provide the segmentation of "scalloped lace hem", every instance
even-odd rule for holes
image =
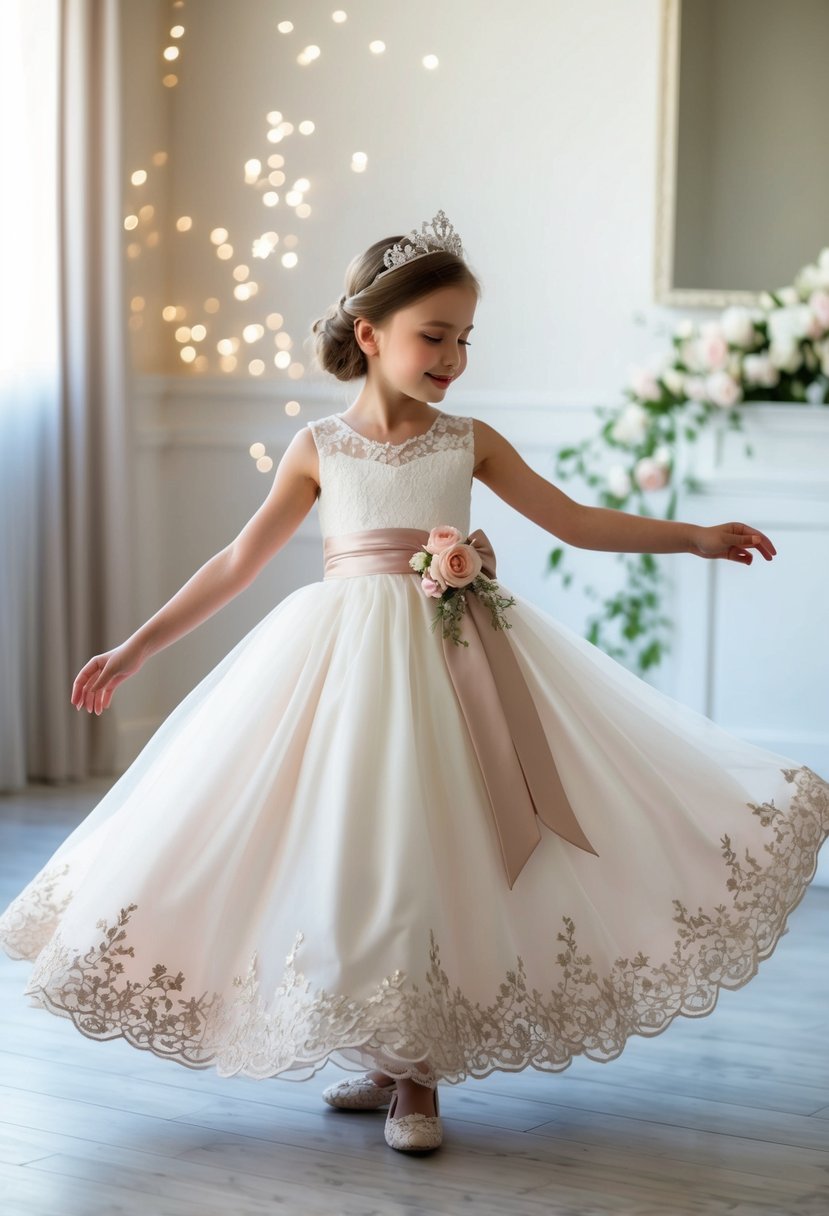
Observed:
[[[102,1040],[120,1037],[135,1047],[194,1069],[215,1068],[218,1074],[307,1081],[330,1060],[349,1071],[378,1068],[398,1078],[419,1075],[418,1064],[429,1063],[429,1081],[454,1084],[496,1072],[563,1072],[579,1054],[602,1064],[618,1058],[631,1035],[652,1037],[665,1032],[677,1016],[704,1017],[714,1012],[721,988],[736,990],[748,983],[788,931],[787,921],[815,875],[819,850],[829,834],[829,784],[806,766],[781,771],[796,788],[787,812],[770,803],[747,804],[769,833],[764,867],[746,850],[740,859],[726,834],[720,839],[731,903],[692,913],[678,900],[673,901],[678,928],[671,958],[653,964],[646,955],[617,959],[609,973],[599,976],[589,954],[580,953],[574,919],[562,915],[560,981],[546,994],[527,986],[524,964],[519,954],[488,1007],[469,999],[444,973],[434,930],[430,936],[430,966],[422,989],[398,970],[383,978],[371,995],[358,999],[312,987],[295,963],[304,934],[298,931],[279,986],[267,1002],[260,991],[254,951],[245,974],[232,978],[237,995],[187,996],[185,976],[157,963],[145,981],[125,980],[123,956],[135,956],[128,939],[134,904],[122,909],[115,926],[99,920],[102,941],[82,955],[62,942],[58,921],[72,894],[56,895],[67,868],[48,871],[0,916],[0,944],[12,958],[34,959],[34,970],[24,993],[32,1004],[70,1019],[85,1036]]]

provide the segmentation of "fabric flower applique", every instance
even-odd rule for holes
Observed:
[[[498,583],[484,573],[481,555],[475,547],[475,541],[468,536],[465,541],[456,526],[440,525],[431,530],[428,540],[411,558],[409,564],[413,570],[421,575],[421,589],[425,595],[438,601],[432,624],[433,631],[439,621],[443,620],[443,636],[460,645],[470,645],[460,634],[461,620],[466,608],[466,596],[469,591],[477,594],[490,610],[493,628],[508,629],[512,627],[503,611],[516,603],[513,597],[506,598],[498,593]]]

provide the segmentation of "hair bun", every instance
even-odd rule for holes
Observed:
[[[464,259],[449,248],[433,248],[431,239],[426,249],[414,256],[404,257],[404,263],[386,269],[395,271],[384,276],[384,254],[396,244],[401,245],[404,255],[409,237],[393,236],[376,242],[363,253],[353,257],[342,280],[345,290],[329,305],[325,316],[313,321],[314,348],[313,365],[345,383],[368,374],[368,359],[356,338],[356,319],[363,318],[373,325],[380,325],[397,311],[413,303],[429,292],[455,284],[471,287],[479,297],[480,285]]]

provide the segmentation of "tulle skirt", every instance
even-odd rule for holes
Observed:
[[[740,988],[772,952],[815,872],[818,852],[829,831],[829,784],[806,766],[741,740],[641,680],[515,592],[509,635],[571,804],[598,857],[540,826],[541,839],[510,891],[484,781],[445,662],[440,635],[416,574],[373,574],[311,583],[282,599],[178,705],[127,770],[0,916],[0,943],[8,954],[34,963],[24,994],[32,1004],[69,1019],[89,1038],[118,1038],[186,1066],[261,1078],[308,1079],[329,1059],[350,1071],[377,1067],[401,1077],[425,1060],[449,1084],[503,1070],[562,1071],[577,1054],[606,1063],[620,1054],[629,1035],[659,1035],[677,1017],[711,1014],[720,988]]]

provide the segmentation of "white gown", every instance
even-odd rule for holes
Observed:
[[[0,916],[0,943],[9,955],[34,962],[24,996],[96,1039],[118,1038],[186,1066],[261,1078],[308,1079],[329,1059],[351,1071],[374,1068],[409,1077],[417,1061],[429,1060],[439,1080],[452,1083],[502,1070],[563,1071],[577,1054],[603,1063],[619,1056],[631,1034],[657,1035],[676,1017],[711,1014],[720,989],[744,986],[774,949],[815,872],[819,849],[829,832],[829,784],[806,766],[741,740],[646,683],[515,592],[508,637],[537,709],[571,805],[598,857],[547,829],[510,890],[482,774],[444,658],[440,628],[430,629],[435,608],[414,572],[328,578],[299,588],[277,604],[173,710],[128,769]],[[468,536],[474,458],[472,420],[440,413],[427,433],[394,445],[365,440],[336,414],[309,424],[319,451],[321,490],[317,508],[323,537],[373,528],[454,526]]]

